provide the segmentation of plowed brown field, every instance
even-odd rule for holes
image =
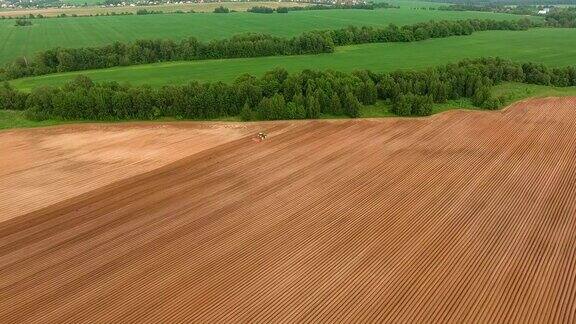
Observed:
[[[169,126],[158,139],[150,125],[135,125],[129,131],[146,133],[149,139],[114,137],[97,125],[55,128],[0,133],[1,167],[14,171],[1,173],[0,272],[0,323],[35,322],[151,322],[375,322],[570,322],[576,322],[576,99],[538,99],[498,112],[452,112],[421,119],[314,121],[215,126],[212,141],[202,131],[209,126]],[[261,144],[252,140],[251,135],[263,127],[272,135]],[[90,148],[98,138],[102,135],[100,156],[94,157]],[[118,149],[120,157],[110,163],[107,156]],[[26,158],[3,153],[16,151]],[[133,149],[132,139],[143,141]],[[87,127],[86,138],[77,134]],[[194,142],[209,141],[195,148]],[[121,126],[109,126],[120,132]]]
[[[111,125],[69,125],[61,127],[29,130],[17,130],[0,132],[0,202],[0,222],[35,210],[98,188],[110,183],[152,170],[190,155],[244,136],[253,131],[252,124],[195,123],[161,124],[132,123]]]

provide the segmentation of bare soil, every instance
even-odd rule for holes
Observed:
[[[154,322],[378,322],[532,322],[576,322],[576,98],[548,98],[521,103],[499,112],[451,111],[430,118],[286,122],[207,127],[212,124],[174,126],[133,125],[61,127],[0,133],[0,151],[18,153],[0,158],[2,172],[0,184],[1,213],[12,210],[10,204],[37,204],[26,213],[0,223],[0,322]],[[264,142],[252,140],[262,128],[271,134]],[[89,181],[97,181],[88,188],[73,192]]]
[[[0,222],[35,210],[98,188],[116,181],[134,176],[157,168],[193,154],[245,136],[250,132],[250,124],[204,123],[169,123],[163,124],[141,123],[107,125],[103,124],[83,125],[72,125],[39,129],[26,129],[0,132],[0,173]]]

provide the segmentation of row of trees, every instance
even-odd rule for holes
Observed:
[[[269,14],[274,13],[275,10],[278,13],[287,13],[290,11],[298,11],[321,10],[344,9],[352,9],[373,10],[379,8],[399,8],[399,6],[392,5],[388,3],[382,2],[377,3],[368,3],[346,4],[321,5],[321,4],[306,6],[280,7],[276,8],[276,9],[264,6],[257,6],[247,9],[248,12],[257,13],[262,13]]]
[[[272,8],[264,6],[255,6],[248,9],[247,8],[247,12],[256,13],[260,13],[269,14],[274,13],[275,10]],[[282,13],[284,13],[283,11]]]
[[[474,32],[492,30],[526,30],[532,27],[540,26],[539,24],[528,19],[524,18],[519,20],[512,20],[498,21],[490,19],[482,20],[475,19],[451,21],[436,21],[424,22],[400,27],[393,25],[384,28],[370,27],[365,26],[361,27],[350,26],[345,28],[327,31],[322,33],[330,38],[335,46],[339,46],[355,44],[397,42],[408,42],[425,40],[431,38],[443,38],[453,36],[466,35],[470,35]]]
[[[329,5],[319,4],[307,6],[282,7],[277,8],[279,9],[282,8],[288,11],[298,11],[321,10],[348,9],[373,10],[379,8],[400,8],[399,6],[390,4],[385,2],[380,2],[376,3],[360,3],[352,4],[342,3]]]
[[[171,40],[139,40],[132,43],[123,43],[117,42],[111,45],[99,47],[65,49],[61,48],[52,49],[38,53],[32,61],[21,58],[7,65],[4,71],[4,79],[12,79],[21,77],[59,72],[73,71],[159,62],[166,61],[216,59],[284,55],[314,54],[332,52],[334,46],[331,40],[320,33],[310,32],[288,39],[262,34],[245,34],[226,39],[207,42],[201,42],[194,38],[185,39],[179,42]]]
[[[177,42],[170,40],[139,40],[132,43],[116,43],[106,46],[68,49],[64,48],[56,48],[38,53],[33,60],[20,58],[6,66],[0,73],[0,79],[9,79],[60,72],[74,71],[168,61],[213,59],[326,53],[333,52],[335,46],[369,43],[394,42],[407,42],[458,35],[469,35],[476,31],[493,30],[524,30],[536,25],[527,18],[516,21],[470,20],[429,22],[399,27],[394,25],[382,28],[370,27],[350,27],[332,30],[305,32],[299,36],[287,39],[263,34],[252,34],[240,35],[227,39],[201,42],[194,38],[190,38]]]
[[[32,14],[19,16],[0,16],[0,20],[9,19],[45,19],[66,18],[89,17],[112,16],[119,16],[142,15],[157,14],[172,13],[176,14],[195,13],[195,11],[193,10],[184,11],[180,10],[176,10],[172,12],[166,12],[158,10],[139,9],[135,12],[126,12],[128,11],[121,12],[111,11],[103,13],[85,14],[77,15],[79,14],[73,14],[69,15],[65,13],[61,13],[56,16],[45,16],[41,14],[36,15]]]
[[[136,11],[136,15],[146,15],[157,14],[161,14],[165,13],[163,11],[155,10],[149,10],[145,8],[141,9],[139,9]]]
[[[0,16],[0,19],[41,19],[46,18],[41,14],[35,15],[31,13],[27,15],[17,16],[7,16],[9,17],[4,16]]]
[[[221,82],[209,83],[192,82],[182,86],[166,86],[159,88],[153,88],[146,86],[132,86],[109,83],[95,84],[89,79],[82,76],[61,87],[40,87],[28,93],[15,90],[6,83],[0,88],[0,109],[26,110],[26,116],[35,120],[54,118],[69,120],[97,120],[152,119],[160,117],[167,117],[191,119],[210,119],[226,116],[240,116],[246,120],[261,120],[317,118],[323,113],[359,117],[361,104],[372,104],[377,98],[377,91],[374,83],[369,83],[371,94],[366,96],[366,84],[359,78],[349,74],[333,72],[306,72],[290,75],[283,68],[266,73],[261,79],[245,74],[229,85]]]
[[[15,90],[7,83],[0,87],[0,109],[25,110],[28,117],[34,119],[101,120],[150,119],[165,117],[192,119],[210,119],[227,116],[240,116],[245,120],[289,119],[316,118],[323,114],[359,117],[361,105],[371,105],[381,100],[389,104],[392,112],[402,116],[423,116],[432,114],[433,104],[460,98],[469,98],[475,105],[487,109],[495,109],[503,103],[503,98],[494,98],[490,92],[491,86],[503,82],[516,82],[560,86],[576,86],[576,67],[552,68],[532,63],[520,64],[496,58],[486,58],[466,61],[420,71],[398,71],[390,73],[374,73],[366,70],[349,73],[327,71],[323,72],[307,70],[296,74],[289,74],[284,68],[271,71],[259,78],[245,74],[230,84],[220,82],[208,83],[193,82],[182,86],[166,86],[159,88],[123,85],[114,82],[97,84],[85,77],[80,77],[62,87],[39,87],[28,93]]]
[[[452,11],[470,11],[491,12],[504,13],[520,15],[536,15],[539,10],[539,6],[520,5],[514,6],[499,4],[487,4],[483,5],[475,4],[471,4],[454,4],[445,6],[441,6],[434,8],[428,8],[433,10]]]
[[[457,4],[463,4],[467,5],[472,4],[472,5],[495,6],[500,6],[504,5],[511,6],[534,5],[559,5],[576,4],[576,0],[452,0],[448,1],[444,0],[427,0],[431,2],[436,2],[445,3],[447,2]]]
[[[538,11],[545,7],[541,5],[522,5],[514,6],[492,3],[483,5],[479,4],[455,4],[447,6],[440,6],[434,9],[449,11],[472,11],[493,12],[514,14],[521,15],[537,15]],[[560,7],[553,7],[546,15],[544,25],[549,27],[576,28],[576,8],[570,7],[566,8]]]
[[[17,19],[15,22],[15,26],[30,26],[32,25],[32,21],[27,19]]]

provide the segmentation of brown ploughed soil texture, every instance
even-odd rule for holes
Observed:
[[[71,125],[41,129],[26,129],[0,132],[0,218],[0,222],[84,193],[114,182],[157,168],[203,150],[243,137],[250,133],[253,126],[249,124],[201,123],[173,123],[169,124],[132,123],[108,125]]]
[[[550,98],[521,103],[499,112],[455,111],[421,119],[313,121],[239,124],[186,124],[82,125],[0,133],[0,215],[0,323],[98,322],[202,323],[223,322],[448,322],[576,322],[576,98]],[[253,136],[263,129],[271,135],[259,144]]]

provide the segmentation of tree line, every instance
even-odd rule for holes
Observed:
[[[196,13],[193,9],[187,10],[189,11],[178,10],[166,12],[159,10],[154,10],[140,9],[135,12],[121,11],[123,12],[109,11],[101,13],[80,14],[71,14],[61,13],[55,16],[45,16],[41,14],[36,14],[38,15],[31,14],[19,16],[8,16],[0,15],[0,20],[21,19],[46,19],[67,18],[90,17],[118,16],[142,15],[157,14],[177,14]]]
[[[16,19],[15,24],[15,26],[30,26],[32,25],[32,21],[27,19]]]
[[[440,38],[458,35],[469,35],[476,31],[495,30],[525,30],[538,24],[526,19],[515,21],[504,21],[471,19],[455,21],[434,21],[399,27],[392,24],[386,27],[348,27],[334,30],[312,31],[290,38],[283,38],[262,34],[248,34],[234,36],[228,39],[215,40],[208,42],[202,42],[192,37],[178,42],[171,40],[140,40],[130,43],[117,42],[107,46],[78,48],[56,48],[37,53],[32,60],[22,57],[0,69],[0,81],[29,76],[42,75],[52,73],[74,71],[170,61],[234,58],[329,53],[333,52],[335,46],[370,43],[399,42],[408,42],[424,40],[430,38]]]
[[[480,4],[456,4],[445,6],[440,6],[436,8],[428,8],[433,10],[456,11],[474,11],[489,12],[504,13],[522,15],[538,15],[539,10],[545,7],[541,5],[520,5],[514,6],[491,3],[482,5]],[[560,28],[576,28],[576,8],[572,7],[563,8],[561,7],[552,7],[545,17],[545,22],[542,26]]]
[[[405,42],[419,41],[434,38],[444,38],[453,36],[470,35],[475,32],[493,30],[526,30],[530,28],[539,26],[539,23],[526,18],[518,20],[508,20],[500,21],[489,19],[482,20],[474,19],[450,21],[435,21],[423,22],[399,27],[392,24],[383,28],[367,26],[361,27],[350,26],[345,28],[321,32],[330,38],[335,46],[370,43]]]
[[[531,5],[520,5],[514,6],[499,4],[490,3],[490,4],[481,5],[477,4],[455,4],[444,6],[435,7],[428,8],[432,10],[451,11],[470,11],[491,12],[512,14],[521,15],[536,15],[539,10],[539,6]]]
[[[517,63],[497,58],[481,58],[418,71],[398,71],[390,73],[376,73],[369,71],[358,71],[350,73],[306,70],[299,73],[290,74],[284,69],[269,71],[259,78],[249,75],[242,75],[231,83],[215,82],[205,83],[193,82],[179,86],[169,85],[160,87],[122,85],[115,82],[95,83],[85,76],[80,76],[61,87],[37,87],[29,93],[16,90],[5,82],[0,88],[0,109],[25,110],[28,118],[35,120],[52,119],[75,120],[120,120],[135,119],[144,120],[166,117],[181,119],[211,119],[230,116],[239,116],[244,120],[261,120],[317,118],[323,115],[359,117],[361,105],[371,105],[380,100],[388,103],[392,112],[401,116],[424,116],[432,114],[433,104],[461,98],[469,98],[474,105],[486,109],[496,109],[504,103],[504,99],[491,96],[491,87],[502,82],[517,82],[565,87],[576,86],[576,67],[550,68],[540,64],[528,63]]]
[[[399,6],[390,4],[385,2],[380,2],[376,3],[364,3],[348,4],[344,3],[327,5],[322,4],[318,4],[306,6],[280,7],[276,9],[278,10],[282,8],[283,11],[298,11],[321,10],[348,9],[374,10],[380,8],[392,8],[396,9],[400,8]]]
[[[514,6],[533,5],[563,5],[576,4],[576,0],[452,0],[448,1],[444,0],[427,0],[433,2],[448,3],[470,5],[489,5],[493,6],[502,5]]]
[[[7,17],[2,15],[1,17],[0,15],[0,19],[4,20],[5,19],[41,19],[46,18],[41,14],[35,15],[31,13],[27,15],[17,16],[9,16]]]
[[[382,2],[377,3],[367,3],[345,4],[346,3],[329,5],[319,4],[304,6],[280,7],[275,9],[270,7],[262,6],[255,6],[251,8],[247,9],[247,12],[258,13],[270,14],[275,12],[280,13],[287,13],[290,11],[299,11],[322,10],[347,9],[351,9],[372,10],[380,8],[401,8],[398,6],[392,5],[388,3]]]
[[[158,14],[162,14],[165,12],[158,10],[149,10],[145,8],[141,9],[139,9],[136,11],[136,15],[145,15]]]
[[[234,36],[228,39],[216,40],[208,42],[202,42],[192,37],[178,42],[171,40],[138,40],[132,43],[123,43],[117,42],[107,46],[65,49],[57,48],[38,53],[32,61],[21,58],[7,65],[4,70],[0,72],[0,78],[8,79],[59,72],[73,71],[170,61],[215,59],[268,56],[312,54],[332,52],[334,46],[329,38],[320,33],[308,32],[292,38],[283,38],[262,34],[246,34]]]
[[[270,7],[262,6],[255,6],[250,8],[249,9],[248,7],[247,12],[256,13],[270,14],[275,12],[275,9]]]

